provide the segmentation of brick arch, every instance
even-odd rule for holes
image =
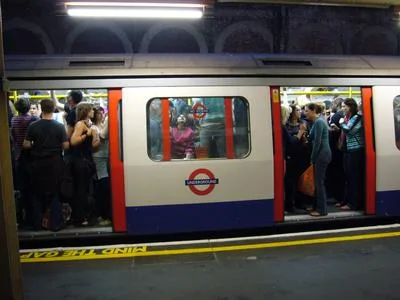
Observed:
[[[80,35],[88,30],[93,29],[103,29],[108,31],[114,34],[121,42],[123,46],[125,53],[133,53],[133,50],[131,42],[127,36],[126,33],[113,23],[109,22],[102,21],[101,23],[88,22],[82,23],[71,31],[68,35],[66,39],[66,43],[64,49],[64,53],[70,53],[73,45],[76,40]]]
[[[288,42],[287,53],[327,54],[343,54],[343,47],[341,42],[340,31],[336,30],[327,26],[322,25],[318,23],[312,23],[300,27],[290,32],[290,34]]]
[[[20,29],[28,31],[32,33],[39,38],[43,45],[47,54],[54,54],[55,50],[54,46],[46,32],[38,25],[35,23],[18,18],[14,18],[4,24],[4,33],[16,29]]]
[[[349,52],[353,54],[372,55],[370,54],[379,55],[397,55],[397,39],[396,35],[393,31],[382,26],[367,26],[360,29],[350,36],[349,43]]]
[[[230,35],[241,30],[249,30],[262,36],[265,42],[269,42],[269,44],[272,51],[272,46],[273,38],[272,34],[269,29],[263,26],[256,22],[252,21],[242,21],[233,24],[224,29],[219,36],[216,42],[214,49],[214,53],[219,53],[223,52],[226,41]]]
[[[142,53],[148,53],[149,47],[152,41],[156,35],[165,30],[175,28],[183,30],[189,34],[194,37],[199,47],[201,53],[208,53],[208,48],[204,37],[197,29],[192,26],[188,24],[180,25],[164,23],[158,23],[160,24],[153,25],[145,34],[142,39],[139,52]]]

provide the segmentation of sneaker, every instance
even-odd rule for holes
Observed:
[[[110,220],[106,219],[103,220],[98,223],[100,226],[110,226],[112,223]]]

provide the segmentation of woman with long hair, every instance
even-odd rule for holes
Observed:
[[[96,131],[92,126],[90,119],[94,113],[92,104],[85,102],[80,102],[76,108],[76,118],[77,122],[71,137],[72,155],[72,172],[74,180],[74,188],[75,188],[72,206],[72,217],[76,226],[88,226],[89,208],[89,198],[90,185],[92,178],[95,173],[95,166],[92,155],[93,149],[98,147],[100,143],[99,137]]]
[[[343,163],[345,182],[345,193],[344,200],[340,208],[344,210],[358,210],[363,208],[365,167],[365,147],[364,130],[362,122],[362,118],[358,111],[358,106],[356,101],[351,98],[346,98],[342,104],[342,109],[345,117],[339,120],[341,133],[339,146],[343,152]]]
[[[285,212],[294,212],[294,187],[296,179],[297,173],[294,158],[292,154],[294,149],[300,146],[305,137],[304,134],[306,132],[307,126],[303,123],[300,124],[296,133],[289,131],[287,127],[288,121],[292,113],[292,108],[289,106],[281,105],[281,116],[282,128],[283,142],[285,165]]]
[[[303,171],[305,171],[308,165],[307,144],[307,139],[305,133],[307,129],[307,125],[305,121],[301,120],[301,108],[297,105],[290,105],[291,111],[288,120],[284,126],[291,137],[296,137],[301,130],[304,133],[300,133],[300,139],[296,138],[295,143],[289,143],[286,147],[286,155],[285,159],[286,161],[285,184],[285,207],[288,212],[294,211],[295,208],[303,209],[303,204],[300,197],[296,197],[297,186],[299,178]]]

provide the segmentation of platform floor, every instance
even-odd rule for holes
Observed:
[[[39,263],[22,263],[22,270],[26,299],[94,299],[180,299],[191,300],[210,299],[214,300],[301,299],[321,299],[325,300],[352,299],[400,299],[400,236],[391,237],[300,245],[272,247],[248,250],[214,251],[208,253],[146,256],[112,259],[101,259]],[[294,238],[274,239],[274,241],[301,241],[316,237],[298,236]],[[194,245],[186,244],[175,247],[197,249]],[[383,231],[360,232],[360,234],[370,235]],[[226,241],[223,245],[238,245],[238,242]],[[341,234],[329,234],[329,237],[344,236]],[[349,232],[345,235],[352,236],[359,233]],[[254,245],[254,240],[245,243]]]

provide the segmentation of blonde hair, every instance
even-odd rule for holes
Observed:
[[[93,105],[91,103],[87,102],[80,102],[76,107],[76,122],[87,119],[91,110],[93,109]]]
[[[286,125],[287,122],[289,118],[292,111],[292,108],[289,106],[285,105],[281,105],[281,119],[282,125]]]

